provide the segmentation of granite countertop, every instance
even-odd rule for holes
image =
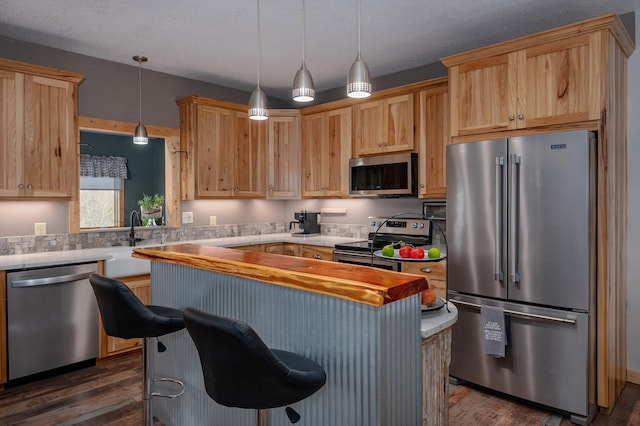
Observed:
[[[457,321],[458,315],[458,311],[454,303],[448,302],[449,311],[447,311],[447,307],[445,306],[439,310],[427,312],[423,312],[421,316],[421,336],[423,340],[453,325]]]
[[[106,260],[116,257],[130,257],[131,252],[134,247],[124,246],[110,247],[24,254],[0,256],[0,270],[10,270],[41,267]],[[320,235],[304,237],[293,236],[289,233],[279,233],[275,234],[268,234],[196,240],[180,242],[174,242],[170,244],[183,243],[190,243],[213,246],[231,247],[245,245],[284,242],[332,247],[339,243],[355,241],[361,241],[363,238],[352,238]],[[158,243],[135,246],[135,248],[158,246]]]

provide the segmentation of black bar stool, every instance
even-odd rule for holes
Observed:
[[[265,409],[283,407],[306,398],[318,391],[326,383],[326,374],[323,368],[312,360],[297,354],[281,350],[269,349],[253,329],[244,322],[222,317],[188,307],[184,312],[185,325],[199,353],[207,395],[223,406],[244,408],[257,410],[257,425],[266,424]],[[288,406],[286,412],[291,422],[295,423],[300,419],[300,415]]]
[[[184,392],[184,385],[181,381],[170,378],[152,378],[153,370],[153,359],[151,355],[151,339],[177,331],[185,328],[182,310],[167,307],[143,304],[125,284],[117,280],[94,274],[89,279],[96,297],[104,329],[108,335],[125,339],[138,338],[143,338],[142,353],[143,357],[142,370],[143,384],[143,425],[151,426],[153,422],[153,411],[152,400],[153,396],[172,398],[180,397]],[[166,381],[175,383],[180,386],[180,392],[167,395],[153,392],[153,385],[154,381]],[[164,352],[167,348],[158,340],[158,352]]]

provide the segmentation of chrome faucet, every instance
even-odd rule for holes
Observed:
[[[138,242],[144,240],[141,238],[136,238],[135,235],[135,231],[134,227],[136,218],[141,227],[142,223],[140,215],[138,211],[133,209],[130,215],[130,224],[131,226],[128,240],[129,242],[129,246],[135,246],[137,241]]]

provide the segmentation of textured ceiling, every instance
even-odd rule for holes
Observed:
[[[130,57],[139,53],[150,58],[144,68],[249,91],[256,85],[258,52],[256,0],[0,0],[0,36],[36,43],[107,60],[137,66]],[[361,51],[373,78],[437,62],[441,57],[609,13],[621,14],[640,9],[639,0],[361,0]],[[306,64],[314,79],[317,92],[345,85],[348,71],[357,54],[357,0],[306,0]],[[288,99],[293,78],[302,61],[302,0],[264,0],[260,3],[261,15],[262,58],[260,69],[261,88],[270,96]]]

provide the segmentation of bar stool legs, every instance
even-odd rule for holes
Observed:
[[[153,426],[153,397],[176,398],[180,396],[185,392],[184,383],[176,379],[170,378],[153,378],[152,374],[154,369],[152,351],[152,337],[143,338],[142,357],[143,355],[142,369],[142,390],[143,396],[142,400],[143,418],[143,426]],[[172,382],[180,386],[180,391],[175,394],[163,394],[153,391],[153,384],[158,381]],[[158,342],[160,347],[161,342]]]

